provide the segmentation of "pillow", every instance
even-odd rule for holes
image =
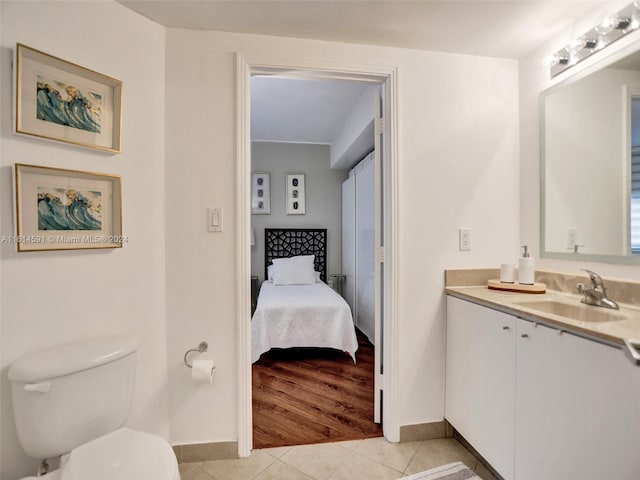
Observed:
[[[272,264],[267,267],[267,281],[274,283],[273,282],[273,281],[275,273],[274,274],[276,266]],[[321,277],[321,273],[317,271],[314,271],[315,278],[315,282],[318,283],[322,282]]]
[[[267,280],[273,282],[274,275],[275,265],[272,264],[267,267]]]
[[[273,260],[274,270],[273,281],[274,285],[303,285],[316,283],[316,276],[314,270],[314,255],[304,255],[295,257],[276,259]]]

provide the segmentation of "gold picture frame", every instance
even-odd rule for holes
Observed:
[[[122,235],[122,199],[121,176],[24,164],[15,164],[14,174],[15,186],[15,208],[16,234],[14,240],[18,252],[56,250],[119,248],[129,239]],[[4,242],[11,240],[3,237]]]
[[[114,153],[121,153],[122,107],[122,85],[121,81],[24,45],[17,43],[15,53],[15,133],[41,138]]]

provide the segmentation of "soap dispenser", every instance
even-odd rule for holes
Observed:
[[[528,246],[524,245],[523,247],[523,255],[519,258],[518,279],[518,283],[522,284],[533,285],[534,283],[534,259],[530,255],[528,251]]]

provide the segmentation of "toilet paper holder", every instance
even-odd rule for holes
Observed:
[[[207,352],[208,348],[208,343],[203,341],[199,344],[198,348],[190,349],[184,354],[184,361],[185,365],[189,368],[193,368],[193,365],[188,362],[188,357],[190,353],[202,353]]]

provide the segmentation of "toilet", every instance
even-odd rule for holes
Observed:
[[[60,468],[36,478],[50,480],[180,480],[177,461],[171,446],[164,439],[151,434],[123,427],[130,412],[134,390],[137,341],[131,337],[113,336],[80,341],[25,355],[11,365],[8,376],[11,382],[14,414],[19,440],[25,452],[31,457],[42,460],[60,457]]]

